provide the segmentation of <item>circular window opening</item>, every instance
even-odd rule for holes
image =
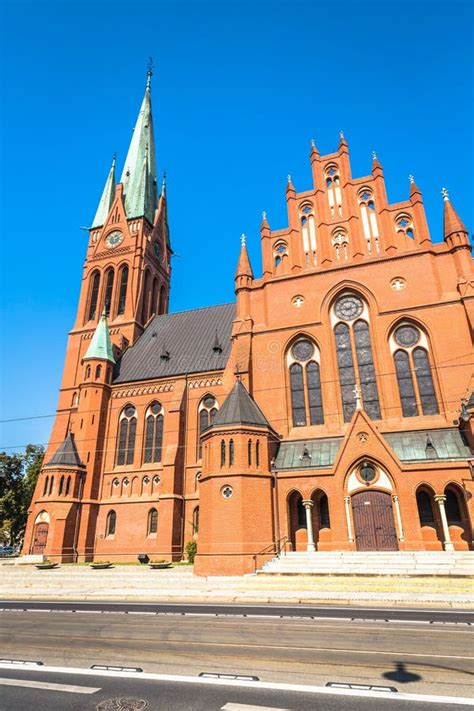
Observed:
[[[409,347],[413,346],[419,341],[420,337],[420,333],[418,329],[412,326],[408,325],[406,326],[402,326],[395,331],[395,339],[398,345]]]
[[[206,408],[210,408],[214,407],[216,402],[214,397],[210,396],[208,396],[204,398],[203,403]]]
[[[227,485],[221,489],[221,494],[223,498],[228,499],[232,497],[233,493],[233,489],[231,486]]]
[[[153,478],[153,483],[158,484],[159,484],[161,480],[159,476],[157,475],[156,474]]]
[[[359,470],[360,477],[364,482],[368,483],[374,480],[376,476],[376,470],[374,466],[370,463],[364,462],[361,466]]]
[[[336,315],[341,319],[348,320],[353,320],[362,314],[363,310],[363,302],[356,296],[349,295],[351,296],[345,296],[341,298],[336,302],[335,311]]]
[[[144,477],[143,482],[146,486],[147,485],[151,482],[150,481],[149,477]]]
[[[114,487],[118,487],[119,485],[119,479],[115,478],[112,483]]]
[[[305,361],[312,357],[314,353],[314,346],[312,342],[307,339],[301,339],[294,344],[291,351],[294,358],[297,360]]]
[[[151,410],[152,414],[159,414],[159,413],[161,410],[161,405],[158,403],[153,403],[151,407]]]

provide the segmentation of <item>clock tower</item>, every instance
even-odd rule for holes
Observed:
[[[64,439],[69,431],[75,431],[82,423],[76,423],[79,389],[84,380],[84,358],[102,316],[106,317],[115,356],[134,343],[154,315],[167,313],[168,309],[172,253],[169,236],[165,178],[158,191],[151,100],[151,69],[148,69],[145,92],[119,182],[116,182],[116,158],[114,157],[89,233],[88,243],[76,320],[69,335],[65,366],[59,399],[59,406],[51,440],[51,448]],[[87,460],[87,452],[78,453]]]

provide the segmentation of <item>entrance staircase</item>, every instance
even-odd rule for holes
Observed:
[[[474,577],[474,552],[468,551],[419,551],[373,552],[325,551],[312,553],[300,552],[289,552],[275,557],[266,563],[257,571],[257,575],[298,575],[371,576],[433,576]]]

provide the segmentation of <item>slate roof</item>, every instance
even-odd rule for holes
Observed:
[[[287,441],[281,442],[275,462],[275,468],[278,470],[291,469],[303,469],[329,467],[333,464],[335,460],[343,439],[341,436],[336,438],[323,438],[315,440],[311,440]],[[304,461],[301,459],[306,451],[311,457],[305,457]]]
[[[454,428],[446,429],[413,431],[382,434],[401,461],[406,462],[417,461],[464,460],[472,456],[469,449],[463,441],[458,429]]]
[[[227,304],[156,316],[150,323],[140,338],[126,350],[114,369],[114,384],[194,373],[224,370],[230,353],[230,339],[233,320],[235,319],[235,303]],[[216,353],[213,348],[215,344],[216,332],[222,351]],[[170,355],[163,357],[166,351]]]
[[[231,391],[226,398],[222,406],[219,410],[212,423],[212,427],[234,425],[255,425],[269,427],[269,423],[255,401],[248,392],[241,380],[237,380]]]
[[[53,456],[46,464],[49,466],[69,466],[82,467],[84,466],[80,458],[74,439],[74,436],[70,431],[65,439]]]

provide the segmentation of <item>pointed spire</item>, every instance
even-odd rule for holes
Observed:
[[[421,195],[421,191],[417,185],[414,177],[411,173],[408,177],[410,185],[410,196],[411,198],[417,194]]]
[[[295,192],[296,194],[295,188],[292,182],[292,179],[290,174],[288,174],[287,177],[287,193],[290,192]]]
[[[267,213],[268,212],[264,211],[262,213],[262,221],[260,226],[260,230],[267,229],[269,229],[269,224],[267,218]]]
[[[319,156],[319,152],[316,146],[314,138],[312,140],[311,138],[311,143],[310,158],[315,158]]]
[[[378,159],[377,155],[375,150],[373,151],[372,152],[372,173],[377,169],[381,170],[382,172],[382,166]]]
[[[85,467],[81,460],[74,440],[74,436],[72,432],[68,432],[67,436],[49,461],[44,465],[49,466],[64,466]]]
[[[116,155],[114,154],[111,166],[104,188],[95,216],[92,224],[92,228],[100,227],[105,224],[107,218],[115,195],[115,171]]]
[[[449,195],[447,189],[443,187],[441,192],[444,202],[444,238],[445,240],[455,233],[465,233],[467,238],[468,233],[467,229],[457,213],[449,199]]]
[[[342,147],[348,147],[348,144],[345,138],[343,131],[341,129],[339,136],[339,143],[338,147],[339,151]]]
[[[98,359],[107,360],[113,363],[115,363],[108,325],[107,322],[107,318],[104,307],[104,310],[97,326],[93,337],[86,353],[83,359]]]
[[[149,222],[153,223],[157,200],[155,151],[151,102],[151,82],[152,70],[150,65],[147,74],[147,80],[145,93],[137,119],[121,177],[125,199],[125,209],[128,218],[145,216]]]
[[[236,278],[244,276],[249,277],[253,280],[253,272],[251,267],[249,258],[246,246],[246,235],[242,233],[241,240],[241,247],[240,254],[235,276]]]

